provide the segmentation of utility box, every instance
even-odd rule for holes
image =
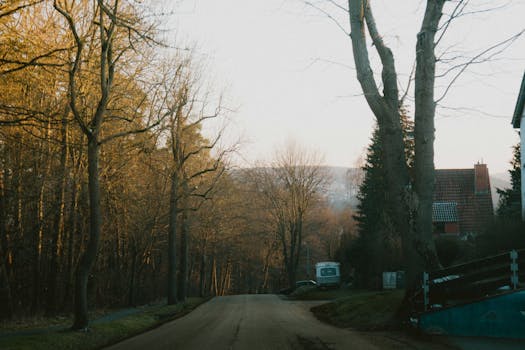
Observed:
[[[399,289],[404,288],[405,284],[405,275],[404,271],[395,271],[391,272],[383,272],[383,289]]]

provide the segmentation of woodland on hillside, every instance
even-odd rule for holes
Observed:
[[[270,292],[294,283],[296,278],[312,278],[313,263],[317,260],[333,258],[340,234],[353,230],[352,212],[332,209],[325,197],[324,185],[328,179],[316,164],[302,164],[304,151],[294,147],[283,149],[275,163],[246,171],[232,168],[229,157],[238,145],[225,146],[226,113],[219,94],[206,88],[206,73],[194,60],[190,51],[173,48],[159,40],[158,17],[136,1],[19,0],[0,5],[0,163],[0,319],[48,314],[75,313],[74,328],[86,328],[88,309],[142,304],[159,300],[176,303],[191,295],[209,296],[236,293]],[[211,124],[225,125],[213,133],[205,132]]]

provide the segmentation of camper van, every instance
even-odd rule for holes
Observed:
[[[328,287],[333,286],[338,287],[341,281],[340,270],[340,263],[336,262],[320,262],[316,264],[316,279],[318,287]]]

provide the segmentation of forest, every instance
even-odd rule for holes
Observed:
[[[194,295],[203,297],[245,293],[274,293],[303,279],[312,279],[314,262],[329,260],[341,261],[343,283],[378,290],[382,271],[412,270],[410,286],[416,288],[418,274],[423,268],[446,265],[523,246],[523,224],[516,220],[520,186],[519,147],[515,147],[510,170],[512,188],[498,190],[501,198],[493,225],[472,241],[434,240],[432,219],[432,184],[434,173],[433,148],[418,150],[418,139],[434,139],[433,120],[422,132],[409,116],[410,111],[400,103],[396,79],[385,78],[392,88],[386,101],[377,88],[365,95],[378,114],[377,125],[359,172],[347,171],[344,191],[358,191],[359,205],[335,205],[330,195],[333,173],[319,154],[291,141],[278,149],[270,159],[241,168],[234,161],[243,143],[230,136],[230,111],[223,94],[210,83],[209,73],[187,46],[168,40],[162,25],[163,15],[139,0],[11,0],[0,4],[0,320],[73,313],[73,329],[86,329],[89,322],[88,311],[99,308],[116,308],[158,302],[177,304]],[[353,16],[354,31],[364,31],[362,18]],[[367,47],[356,35],[354,45],[365,56]],[[376,32],[374,47],[383,48],[381,38]],[[433,113],[420,113],[420,118],[434,117]],[[434,86],[428,77],[419,78],[415,78]],[[433,96],[424,96],[421,101],[433,101]],[[369,11],[367,21],[374,22]]]
[[[95,308],[132,306],[165,299],[169,304],[184,301],[188,295],[210,296],[237,293],[274,292],[295,282],[296,278],[310,278],[316,260],[334,258],[340,235],[353,229],[352,209],[333,209],[325,195],[330,176],[317,155],[292,143],[279,150],[271,161],[246,169],[237,169],[230,159],[240,144],[226,140],[228,112],[220,93],[207,87],[206,74],[193,57],[191,50],[181,50],[161,40],[160,17],[136,1],[79,1],[61,0],[49,1],[25,0],[0,5],[0,164],[0,319],[74,312],[76,329],[87,326],[87,311]]]

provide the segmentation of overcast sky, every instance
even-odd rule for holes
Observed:
[[[270,158],[275,149],[290,139],[324,154],[327,166],[354,166],[369,142],[375,120],[361,93],[354,69],[350,40],[341,28],[326,16],[298,0],[180,0],[170,25],[176,30],[176,40],[196,43],[195,56],[204,62],[216,88],[225,91],[227,106],[236,109],[232,116],[237,129],[242,131],[246,142],[241,152],[247,162]],[[512,145],[519,141],[510,123],[525,66],[525,36],[487,63],[473,66],[461,77],[440,103],[436,117],[435,163],[437,168],[468,168],[478,161],[487,163],[492,174],[504,172],[508,169]],[[524,29],[525,1],[476,1],[475,12],[491,6],[506,5],[494,11],[478,13],[458,19],[438,48],[439,52],[447,51],[447,56],[473,57],[482,51]],[[374,0],[372,4],[379,29],[394,52],[401,88],[405,88],[414,60],[414,45],[425,2],[418,0]],[[348,18],[335,7],[324,7],[346,30]],[[438,97],[453,74],[437,82]]]

